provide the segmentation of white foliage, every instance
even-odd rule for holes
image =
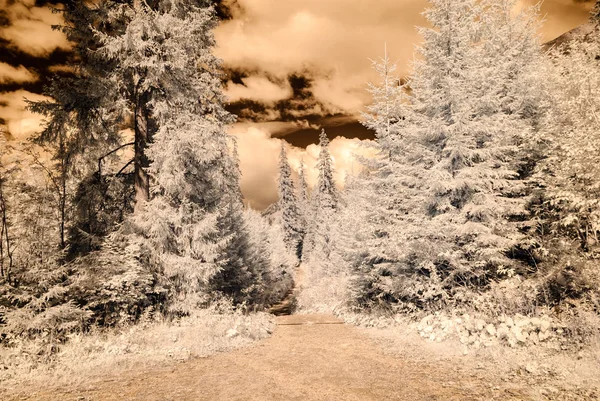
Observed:
[[[292,177],[291,171],[284,145],[282,144],[280,156],[278,188],[279,199],[278,204],[281,215],[281,225],[284,235],[284,241],[291,252],[298,254],[301,249],[304,236],[304,225],[300,203],[296,195],[296,191]],[[306,189],[301,187],[301,191]],[[300,196],[303,196],[301,192]]]

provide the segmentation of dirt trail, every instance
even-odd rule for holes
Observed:
[[[430,365],[384,354],[376,344],[358,328],[344,324],[330,315],[293,315],[277,317],[277,327],[272,337],[252,347],[201,359],[192,360],[158,371],[133,372],[89,385],[85,388],[59,392],[38,392],[23,400],[99,400],[189,401],[206,400],[358,400],[362,401],[373,400],[493,400],[528,399],[510,388],[499,389],[478,376],[462,376],[458,368],[447,364]]]

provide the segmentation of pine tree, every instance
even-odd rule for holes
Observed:
[[[337,208],[338,198],[338,193],[333,176],[333,161],[329,149],[329,140],[324,129],[321,132],[319,139],[319,143],[320,151],[317,163],[318,176],[316,185],[313,196],[315,207],[317,211],[323,211],[326,213],[333,211]]]
[[[333,162],[328,148],[329,144],[329,140],[324,130],[322,130],[319,140],[320,151],[317,164],[318,176],[317,183],[312,195],[310,220],[308,224],[302,260],[307,261],[314,258],[316,260],[327,260],[330,252],[330,247],[332,239],[330,229],[330,220],[335,213],[338,207],[338,194],[333,177]]]
[[[399,142],[402,138],[402,122],[406,119],[405,106],[403,103],[407,98],[405,93],[406,89],[401,80],[395,73],[397,69],[397,65],[391,61],[388,54],[386,44],[384,55],[381,59],[372,61],[372,67],[379,76],[382,82],[379,85],[368,83],[368,90],[372,97],[373,101],[367,108],[367,112],[363,114],[363,125],[375,132],[376,139],[376,143],[380,150],[385,149],[388,157],[396,155],[401,151]]]
[[[132,18],[123,36],[104,37],[105,51],[120,62],[115,78],[130,77],[142,92],[153,95],[145,107],[150,107],[153,129],[152,142],[147,149],[147,156],[151,162],[147,170],[152,182],[150,202],[140,202],[130,225],[132,242],[148,255],[146,264],[167,280],[165,284],[171,289],[171,308],[175,311],[189,312],[221,292],[236,302],[259,302],[261,295],[256,284],[261,263],[254,259],[249,249],[249,240],[243,217],[243,207],[240,196],[238,162],[235,158],[235,144],[225,128],[234,118],[225,110],[221,84],[221,63],[211,52],[215,44],[212,31],[216,25],[215,13],[211,7],[200,7],[192,0],[175,3],[167,0],[157,3],[156,10],[140,4],[133,9]]]
[[[281,212],[281,223],[284,234],[284,240],[288,248],[291,252],[300,256],[300,251],[302,247],[303,229],[301,219],[301,213],[292,176],[290,167],[285,149],[285,145],[282,144],[280,153],[279,174],[278,186],[279,198],[279,209]]]
[[[434,226],[445,227],[441,232],[453,234],[446,239],[451,243],[457,238],[460,245],[445,262],[456,267],[451,279],[459,279],[475,284],[485,284],[489,278],[510,270],[515,265],[506,255],[523,239],[517,226],[506,221],[512,216],[526,216],[524,186],[518,172],[519,147],[532,130],[532,126],[525,120],[523,110],[513,110],[518,94],[514,89],[523,83],[523,69],[515,69],[515,63],[528,64],[527,56],[539,50],[538,42],[529,39],[534,33],[528,33],[529,37],[515,48],[506,23],[510,17],[510,2],[502,2],[501,10],[484,2],[471,0],[451,1],[435,0],[426,14],[433,27],[421,29],[426,41],[420,49],[422,59],[415,63],[415,73],[409,82],[412,89],[411,101],[417,116],[417,129],[431,156],[427,179],[431,184],[428,208]],[[507,12],[500,18],[494,16],[500,11]],[[507,53],[510,48],[515,54]]]
[[[336,253],[343,255],[352,277],[350,284],[352,304],[361,308],[414,308],[437,309],[471,285],[486,286],[492,278],[504,277],[520,266],[507,256],[525,241],[522,231],[526,220],[527,185],[520,170],[524,151],[532,148],[527,140],[543,117],[542,97],[543,91],[533,72],[540,67],[540,48],[536,38],[534,17],[529,9],[515,16],[512,12],[514,1],[434,0],[425,14],[433,27],[420,30],[425,39],[406,87],[389,87],[391,66],[387,56],[374,65],[381,78],[380,85],[369,85],[374,101],[364,116],[365,125],[375,131],[380,157],[366,163],[366,173],[352,180],[345,193],[345,201],[336,223]]]
[[[538,214],[542,222],[542,232],[569,237],[580,243],[580,249],[587,250],[597,243],[597,237],[600,230],[600,207],[599,156],[600,104],[598,100],[600,92],[600,81],[598,73],[598,54],[600,54],[600,40],[569,43],[567,53],[560,47],[551,54],[555,69],[548,76],[551,83],[553,114],[544,122],[547,156],[537,168],[537,176],[546,189],[542,195],[539,204]]]
[[[59,224],[59,245],[62,250],[67,246],[66,231],[72,219],[68,212],[71,195],[68,188],[70,184],[98,168],[97,174],[101,176],[102,155],[119,146],[120,136],[118,132],[119,121],[122,120],[122,113],[115,100],[115,88],[106,78],[108,73],[115,65],[95,51],[101,44],[94,33],[94,29],[118,29],[118,24],[108,24],[109,9],[114,6],[113,2],[103,1],[93,5],[83,2],[68,2],[56,10],[63,16],[66,24],[52,28],[62,31],[73,45],[71,65],[73,71],[67,76],[56,76],[42,92],[53,100],[46,101],[28,102],[29,109],[46,117],[46,123],[42,130],[34,139],[35,143],[43,146],[52,154],[54,163],[47,171],[57,189]]]
[[[308,204],[309,200],[310,200],[308,186],[306,178],[306,170],[304,160],[302,159],[300,164],[299,177],[298,198],[300,204],[304,205]]]
[[[304,247],[304,241],[306,237],[307,229],[307,225],[309,220],[310,206],[310,199],[309,190],[306,178],[306,171],[304,161],[302,158],[300,165],[299,173],[298,198],[298,206],[300,214],[300,223],[302,238],[302,248]],[[302,254],[302,249],[300,251],[300,257]]]
[[[4,150],[6,147],[6,139],[1,131],[0,134],[0,278],[10,283],[14,260],[13,256],[14,252],[14,246],[12,242],[11,225],[7,192],[7,181],[9,172],[4,166]]]

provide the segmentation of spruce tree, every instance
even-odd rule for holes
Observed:
[[[401,80],[395,73],[397,69],[397,65],[390,60],[386,45],[384,56],[379,60],[372,60],[372,67],[381,79],[379,84],[368,83],[368,90],[372,97],[373,101],[367,108],[367,112],[363,114],[363,125],[375,132],[376,140],[376,144],[381,152],[385,148],[388,158],[398,154],[402,135],[401,131],[402,123],[405,118],[405,107],[404,103],[407,97],[405,93],[406,87],[402,85]]]
[[[323,128],[320,135],[319,140],[320,151],[317,164],[318,176],[317,183],[313,191],[311,203],[311,213],[306,235],[305,243],[302,260],[307,261],[313,259],[317,261],[328,259],[330,252],[332,238],[330,230],[330,222],[338,207],[338,201],[339,195],[334,182],[333,173],[333,162],[328,148],[329,144],[329,140]]]
[[[144,256],[143,263],[164,280],[163,285],[170,289],[170,309],[187,313],[220,293],[232,298],[236,302],[259,302],[260,294],[256,285],[258,262],[252,259],[240,195],[238,161],[235,156],[235,144],[225,128],[234,118],[225,110],[221,84],[221,62],[211,53],[215,43],[212,31],[217,23],[213,8],[192,0],[174,2],[165,0],[157,2],[153,8],[143,3],[121,10],[129,15],[128,24],[122,35],[103,36],[103,52],[116,61],[117,67],[110,78],[124,91],[125,104],[135,112],[140,124],[153,124],[139,129],[152,130],[152,139],[145,152],[150,164],[146,171],[150,186],[149,201],[141,201],[125,231],[129,233],[128,241]]]
[[[281,213],[281,223],[284,235],[284,241],[286,245],[291,252],[300,256],[300,252],[302,245],[303,229],[301,219],[301,213],[292,176],[290,167],[285,149],[285,145],[282,144],[280,153],[278,186],[279,200],[279,209]]]
[[[302,248],[304,247],[304,241],[306,237],[307,229],[307,225],[309,220],[310,206],[310,199],[309,190],[306,178],[306,171],[304,161],[302,158],[300,165],[299,173],[298,198],[298,207],[300,214],[300,223],[302,238]],[[302,254],[302,249],[300,251],[300,257]]]
[[[532,147],[528,140],[543,117],[542,97],[544,91],[533,71],[540,68],[540,46],[536,39],[534,15],[528,10],[516,15],[512,14],[513,1],[433,0],[425,13],[432,27],[419,29],[426,40],[419,49],[421,56],[414,63],[414,70],[405,88],[389,88],[391,66],[386,56],[375,66],[381,77],[381,84],[369,86],[375,100],[364,117],[365,124],[376,132],[379,157],[366,163],[366,172],[350,182],[345,195],[345,201],[336,224],[337,237],[346,236],[336,243],[336,252],[344,256],[353,278],[350,283],[353,305],[362,308],[439,308],[453,297],[460,299],[460,292],[473,285],[485,287],[491,280],[518,272],[521,265],[510,258],[512,252],[527,241],[523,233],[527,218],[527,183],[521,170],[523,154]],[[357,224],[351,221],[353,215],[361,221]]]
[[[475,0],[448,1],[436,0],[425,14],[433,27],[420,29],[426,40],[420,50],[422,58],[415,63],[415,71],[409,83],[413,91],[410,99],[415,112],[416,128],[429,153],[427,179],[430,183],[428,208],[431,224],[441,232],[448,234],[447,243],[454,249],[444,261],[455,269],[449,279],[485,286],[490,278],[510,272],[518,266],[506,256],[523,239],[518,226],[508,222],[511,216],[526,216],[523,182],[518,176],[519,147],[533,129],[524,117],[526,111],[514,109],[520,94],[516,92],[525,69],[514,69],[516,63],[527,65],[529,54],[539,52],[539,43],[528,39],[536,34],[526,30],[521,31],[528,37],[514,49],[516,37],[509,37],[511,30],[506,28],[507,22],[512,22],[510,15],[510,1],[502,2],[503,10]],[[500,19],[496,16],[501,10],[506,12]]]
[[[70,64],[73,70],[66,76],[56,75],[42,92],[52,100],[28,102],[29,109],[46,117],[45,124],[41,132],[34,137],[34,142],[45,147],[53,157],[53,165],[47,170],[57,189],[59,224],[59,245],[62,250],[67,246],[66,232],[72,219],[68,212],[72,196],[68,187],[98,168],[97,174],[101,176],[102,156],[115,148],[119,148],[121,139],[118,129],[119,123],[123,117],[116,98],[115,88],[106,77],[115,65],[95,51],[100,47],[100,42],[95,34],[95,30],[119,30],[119,25],[114,22],[110,25],[108,16],[110,8],[114,6],[113,2],[103,1],[96,4],[90,4],[86,2],[67,2],[58,9],[64,20],[64,24],[52,28],[62,31],[70,42],[74,44]]]
[[[550,77],[552,92],[552,114],[544,123],[544,138],[547,143],[547,156],[537,168],[537,176],[545,189],[538,204],[538,215],[542,221],[540,233],[564,236],[578,242],[580,250],[588,250],[596,244],[600,225],[600,182],[598,178],[600,174],[600,142],[598,134],[600,130],[600,76],[598,72],[598,56],[600,52],[600,38],[597,31],[592,34],[593,41],[575,41],[568,44],[568,52],[563,48],[556,49],[550,54],[555,67]]]
[[[407,288],[416,283],[401,276],[402,258],[410,240],[422,230],[422,207],[424,200],[422,193],[423,184],[419,177],[421,166],[419,162],[423,155],[423,147],[416,142],[409,125],[411,115],[408,103],[408,90],[394,73],[396,66],[390,59],[387,50],[383,57],[373,63],[373,69],[379,74],[380,82],[369,84],[369,90],[374,100],[363,115],[363,125],[375,132],[377,155],[374,159],[362,159],[363,168],[360,174],[349,179],[343,193],[344,200],[334,226],[335,236],[335,252],[343,258],[351,278],[349,284],[351,307],[361,309],[389,308],[396,301],[398,286],[406,284]]]

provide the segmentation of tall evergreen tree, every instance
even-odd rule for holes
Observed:
[[[290,167],[285,149],[285,145],[282,144],[280,153],[278,186],[279,200],[279,209],[281,213],[281,223],[284,235],[284,240],[288,248],[291,252],[300,256],[300,251],[302,246],[303,230],[301,219],[301,213],[292,176]]]
[[[350,306],[358,309],[391,308],[400,285],[419,287],[415,281],[402,276],[402,261],[411,239],[422,230],[424,196],[422,192],[421,172],[422,166],[419,161],[424,153],[423,146],[419,145],[408,128],[410,113],[408,102],[408,90],[394,73],[396,66],[390,59],[386,51],[383,57],[373,63],[373,69],[379,74],[380,82],[368,85],[374,101],[363,115],[363,125],[375,132],[377,155],[374,159],[362,159],[363,170],[358,176],[349,178],[344,191],[339,214],[334,224],[335,238],[335,252],[347,263],[347,271],[350,275],[349,290]]]
[[[1,131],[0,134],[0,218],[0,278],[10,283],[12,270],[14,262],[13,256],[14,252],[14,246],[12,242],[11,225],[8,201],[7,190],[8,171],[4,166],[4,150],[6,147],[6,139]]]
[[[301,160],[299,174],[299,178],[298,195],[299,203],[306,205],[309,201],[309,191],[307,182],[306,177],[306,170],[304,160]]]
[[[350,237],[336,242],[336,251],[344,256],[353,277],[350,283],[354,305],[362,307],[399,307],[435,309],[472,285],[485,286],[493,279],[515,273],[521,265],[510,258],[513,250],[526,241],[522,233],[527,217],[527,183],[520,169],[525,151],[531,149],[529,139],[543,115],[543,89],[533,71],[540,68],[540,48],[535,31],[535,18],[530,9],[514,15],[514,1],[434,0],[425,14],[433,27],[420,30],[425,39],[406,89],[399,87],[389,88],[391,66],[386,56],[375,66],[381,77],[381,84],[369,86],[375,102],[365,115],[365,125],[376,132],[380,158],[367,162],[367,172],[349,184],[337,226],[338,236]],[[354,224],[350,216],[358,216],[361,224]]]
[[[48,170],[57,189],[59,222],[59,244],[61,249],[67,246],[66,231],[71,222],[67,207],[72,197],[69,186],[98,167],[97,174],[101,175],[102,156],[114,148],[118,148],[121,138],[119,134],[119,123],[123,118],[121,109],[117,106],[115,89],[106,76],[115,65],[95,51],[101,46],[94,30],[106,30],[117,31],[121,28],[117,21],[109,22],[109,9],[114,6],[114,2],[104,1],[95,4],[84,2],[67,2],[58,10],[65,21],[64,25],[52,27],[63,32],[69,41],[74,44],[70,63],[72,70],[68,76],[55,76],[43,93],[52,99],[47,101],[29,102],[29,109],[46,117],[46,123],[41,132],[33,140],[48,149],[53,157],[54,165]]]
[[[389,158],[399,153],[400,142],[402,138],[401,130],[403,121],[405,118],[406,87],[402,85],[401,80],[395,73],[397,69],[397,65],[390,60],[388,53],[386,44],[384,55],[380,60],[372,60],[372,67],[379,76],[382,81],[378,84],[368,83],[368,90],[372,97],[373,101],[367,108],[367,112],[363,114],[363,124],[374,132],[376,137],[376,144],[382,153],[384,148]]]
[[[211,52],[215,43],[212,31],[217,23],[213,8],[192,0],[173,2],[165,0],[157,3],[155,10],[142,3],[133,8],[131,20],[123,36],[104,37],[105,51],[118,61],[119,68],[114,79],[124,76],[152,95],[148,103],[155,132],[146,153],[151,162],[147,171],[151,179],[151,200],[140,203],[130,226],[134,234],[130,239],[147,255],[146,264],[167,280],[164,284],[171,288],[173,310],[189,311],[220,293],[233,298],[235,302],[261,302],[256,283],[262,263],[253,258],[242,213],[243,209],[239,186],[239,169],[232,137],[227,134],[226,127],[234,118],[225,110],[221,84],[221,63]]]
[[[319,139],[320,152],[317,164],[318,176],[316,187],[314,188],[311,201],[311,219],[308,223],[307,231],[305,239],[302,260],[306,261],[310,260],[314,255],[316,260],[326,260],[329,256],[332,238],[330,228],[331,219],[338,207],[339,194],[336,188],[333,176],[333,163],[329,149],[329,140],[324,130],[322,130]]]
[[[303,158],[300,164],[299,174],[298,197],[298,206],[300,214],[300,225],[302,229],[302,242],[304,247],[304,241],[306,237],[307,229],[307,225],[309,220],[310,206],[310,197],[309,190],[306,178],[306,170]],[[300,254],[302,254],[302,248]]]
[[[521,33],[528,37],[515,48],[516,37],[510,37],[511,29],[506,28],[507,22],[512,22],[510,1],[502,2],[499,9],[492,4],[470,0],[453,1],[434,0],[430,9],[425,13],[433,27],[420,29],[426,40],[420,50],[422,58],[415,63],[415,72],[409,82],[412,90],[411,101],[415,114],[416,128],[429,152],[428,180],[431,184],[428,212],[434,227],[448,227],[441,232],[449,233],[448,242],[462,245],[450,252],[446,262],[456,268],[451,279],[484,284],[493,276],[509,271],[515,265],[507,256],[522,238],[517,225],[506,221],[514,218],[526,218],[524,184],[518,173],[519,146],[530,134],[532,127],[524,118],[524,112],[514,109],[519,93],[514,89],[523,84],[524,69],[515,69],[516,64],[528,66],[530,53],[539,52],[539,43],[531,38],[536,34],[524,28]],[[501,10],[502,18],[495,17]],[[529,90],[536,91],[531,84]]]
[[[337,208],[338,202],[338,193],[333,176],[333,161],[329,149],[330,142],[324,129],[322,129],[319,138],[319,143],[320,151],[317,163],[318,176],[313,198],[316,210],[319,211],[324,211],[324,213],[329,213]]]
[[[548,144],[547,149],[548,157],[541,162],[537,169],[537,176],[542,182],[545,189],[539,205],[539,214],[542,219],[542,233],[567,236],[579,242],[580,249],[587,250],[596,243],[600,226],[600,183],[598,179],[600,175],[600,139],[598,135],[600,131],[600,74],[599,76],[600,33],[595,31],[584,41],[574,41],[556,49],[550,54],[555,68],[548,76],[552,86],[552,114],[545,122],[544,138]]]

